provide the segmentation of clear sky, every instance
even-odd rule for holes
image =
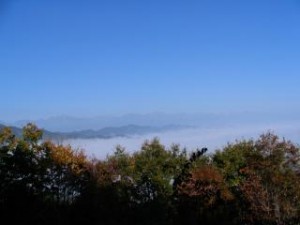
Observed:
[[[33,119],[58,115],[87,116],[114,114],[160,112],[224,112],[247,111],[290,111],[300,112],[300,0],[194,0],[174,0],[170,1],[158,0],[0,0],[0,75],[1,81],[0,120]]]

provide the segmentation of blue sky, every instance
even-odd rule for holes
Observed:
[[[35,119],[58,115],[69,115],[83,117],[112,114],[163,112],[200,112],[279,111],[300,112],[299,98],[300,94],[300,2],[296,0],[263,0],[241,1],[227,0],[168,1],[160,0],[143,1],[105,0],[101,1],[85,0],[0,0],[0,72],[1,84],[0,93],[2,97],[0,102],[1,120]]]

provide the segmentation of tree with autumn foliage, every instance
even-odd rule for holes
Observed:
[[[57,146],[49,142],[41,143],[42,131],[33,124],[28,124],[23,129],[23,135],[20,139],[14,136],[9,128],[4,128],[0,134],[0,173],[1,185],[0,196],[1,218],[6,219],[12,224],[16,223],[27,222],[30,224],[49,224],[58,223],[67,219],[67,214],[63,215],[65,211],[70,211],[65,208],[72,203],[80,193],[84,187],[86,176],[86,165],[87,161],[85,155],[81,152],[74,151],[69,147]]]
[[[299,147],[288,141],[279,139],[279,137],[271,133],[261,135],[258,140],[242,141],[235,144],[229,145],[222,151],[216,152],[214,156],[214,164],[221,169],[224,177],[236,199],[239,211],[238,217],[241,222],[245,222],[253,224],[297,224],[300,217],[300,184],[299,180],[300,164],[300,157]]]

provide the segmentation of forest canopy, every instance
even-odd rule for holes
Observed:
[[[158,139],[145,141],[140,150],[131,154],[119,145],[113,154],[102,160],[87,157],[83,151],[74,150],[69,146],[57,145],[50,141],[42,141],[42,130],[33,124],[27,124],[23,129],[23,137],[16,137],[10,128],[6,127],[0,131],[0,216],[2,221],[6,221],[10,224],[105,224],[147,224],[151,225],[208,224],[300,224],[300,157],[299,146],[272,133],[264,133],[256,140],[243,140],[232,143],[211,154],[207,154],[207,148],[197,149],[189,153],[178,145],[163,146]]]

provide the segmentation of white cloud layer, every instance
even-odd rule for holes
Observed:
[[[261,134],[265,132],[270,131],[280,136],[293,141],[296,143],[300,143],[300,122],[291,122],[272,124],[258,124],[234,126],[229,127],[211,128],[200,128],[188,129],[177,131],[171,131],[163,133],[157,133],[145,135],[129,137],[120,137],[108,139],[75,139],[65,140],[63,144],[69,144],[75,148],[84,149],[88,156],[94,156],[98,158],[103,159],[109,154],[113,153],[117,144],[125,147],[128,152],[133,152],[139,150],[145,140],[153,139],[154,137],[158,137],[164,146],[169,146],[173,144],[180,144],[181,147],[186,147],[190,151],[197,148],[208,147],[210,153],[219,148],[224,147],[228,142],[232,142],[243,139],[256,138]]]

